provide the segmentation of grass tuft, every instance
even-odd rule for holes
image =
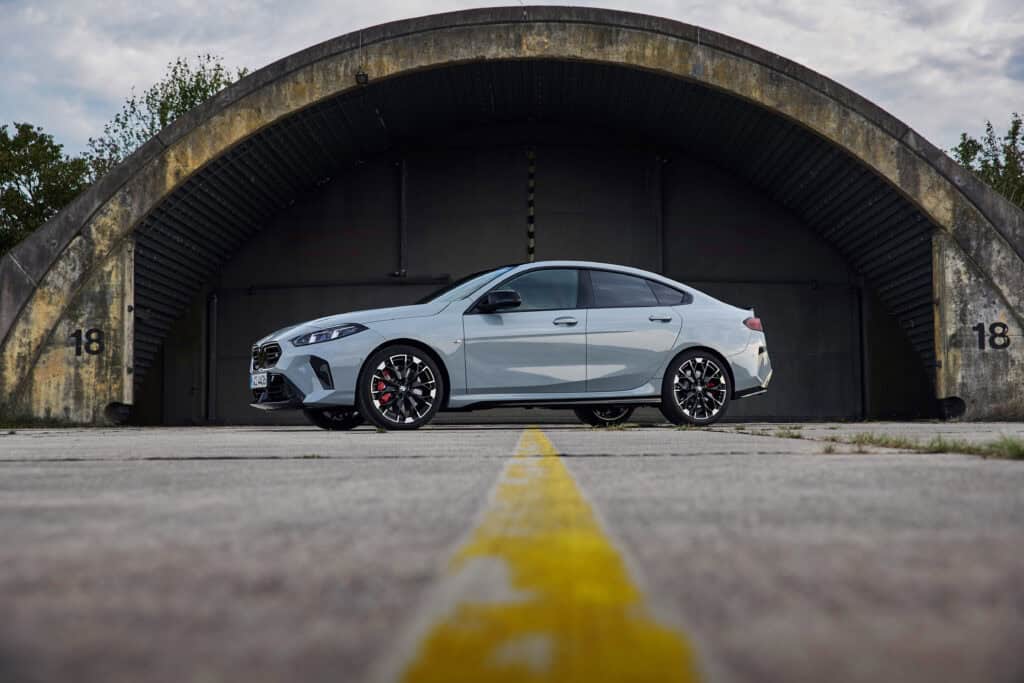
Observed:
[[[618,423],[612,424],[593,426],[591,428],[604,431],[623,431],[632,429],[636,427],[636,425],[631,423]]]
[[[976,443],[955,439],[946,439],[940,435],[933,438],[921,448],[921,452],[936,453],[964,453],[989,458],[1024,460],[1024,439],[1005,435],[994,441],[983,443]]]
[[[781,428],[776,430],[774,436],[780,438],[803,439],[803,434],[796,429],[788,428]]]
[[[989,444],[989,457],[1017,460],[1024,460],[1024,439],[1017,437],[1004,436],[999,439]]]
[[[835,448],[834,444],[828,443],[823,447],[822,454],[831,454],[835,453]]]
[[[960,439],[951,439],[938,434],[925,443],[905,437],[862,432],[843,439],[836,437],[828,437],[825,441],[849,443],[858,447],[857,453],[867,452],[864,448],[869,446],[913,451],[919,453],[956,453],[973,455],[989,458],[1024,460],[1024,439],[1012,436],[1003,436],[991,442],[973,442]]]
[[[916,450],[920,447],[917,441],[903,437],[865,432],[861,432],[851,436],[846,442],[860,446],[873,446],[887,448],[912,450]]]

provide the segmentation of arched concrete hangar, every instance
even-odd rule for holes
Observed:
[[[282,419],[250,410],[246,378],[251,341],[288,323],[344,310],[412,301],[452,277],[502,263],[561,258],[609,261],[659,271],[738,305],[753,305],[765,321],[776,374],[769,394],[734,404],[734,416],[828,418],[956,414],[970,418],[1024,418],[1024,215],[910,129],[865,99],[812,71],[742,42],[696,27],[647,16],[594,9],[513,7],[444,14],[373,27],[314,46],[254,73],[171,125],[0,262],[0,393],[3,415],[99,423],[131,406],[136,420],[169,423]]]

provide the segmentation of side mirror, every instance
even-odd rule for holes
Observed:
[[[500,310],[505,309],[515,308],[521,305],[522,301],[520,294],[513,290],[495,290],[487,294],[479,303],[477,307],[481,312],[490,313]]]

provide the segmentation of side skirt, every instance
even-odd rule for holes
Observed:
[[[536,408],[569,408],[578,406],[601,405],[659,405],[661,401],[660,396],[653,397],[606,398],[594,399],[557,399],[522,401],[524,400],[508,401],[484,401],[454,408],[441,408],[446,412],[467,412],[484,409],[509,407]]]

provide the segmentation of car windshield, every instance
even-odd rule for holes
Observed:
[[[465,297],[516,266],[508,265],[499,268],[473,273],[457,280],[432,293],[416,302],[418,304],[422,304],[440,301],[451,302]]]

